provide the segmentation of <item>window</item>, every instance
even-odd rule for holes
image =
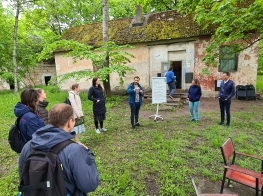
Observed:
[[[230,47],[232,46],[222,46],[221,48],[220,46],[219,56],[220,54],[219,61],[220,65],[219,66],[219,72],[235,72],[237,71],[238,61],[238,54],[233,52],[233,48]]]

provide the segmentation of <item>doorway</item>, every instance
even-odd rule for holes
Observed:
[[[45,76],[45,83],[47,87],[49,81],[51,80],[51,76]]]
[[[170,64],[171,62],[171,67],[173,67],[173,71],[175,76],[176,76],[176,80],[177,82],[176,87],[177,89],[181,89],[182,87],[182,61],[171,61]]]

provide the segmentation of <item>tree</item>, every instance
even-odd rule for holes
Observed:
[[[17,69],[16,52],[16,41],[18,25],[18,19],[21,7],[21,2],[18,0],[17,0],[16,5],[16,9],[15,22],[13,38],[13,57],[14,73],[14,88],[15,96],[19,95],[18,94],[18,90],[17,73]]]
[[[65,40],[61,40],[54,43],[47,45],[39,56],[38,60],[44,60],[48,59],[53,55],[53,51],[60,50],[70,51],[66,54],[64,56],[73,58],[73,63],[77,62],[84,59],[92,61],[92,64],[96,71],[91,70],[87,69],[81,71],[73,72],[66,74],[57,76],[52,79],[50,83],[55,80],[59,78],[58,86],[67,79],[72,78],[76,79],[78,81],[83,78],[87,78],[87,80],[91,79],[95,77],[99,77],[103,81],[110,80],[109,74],[113,73],[117,73],[120,78],[120,84],[122,85],[124,82],[123,78],[126,76],[127,72],[136,71],[125,64],[131,63],[130,58],[135,58],[133,55],[125,51],[124,52],[124,48],[134,48],[129,45],[125,45],[121,46],[117,45],[113,42],[110,41],[105,43],[102,47],[94,49],[90,46],[85,45],[72,40],[69,41]],[[108,55],[109,61],[109,66],[104,66],[105,58],[105,53],[109,54]]]
[[[108,8],[109,10],[108,4],[108,0],[102,0],[103,10],[103,20],[102,24],[103,28],[103,40],[105,44],[106,48],[107,47],[106,43],[109,42],[108,25],[109,16],[108,15]],[[108,75],[106,79],[107,80],[103,80],[103,84],[105,89],[105,92],[108,97],[111,97],[110,79],[110,75]],[[105,59],[103,63],[103,67],[109,67],[109,54],[108,49],[104,51],[104,53]]]
[[[203,69],[203,75],[209,75],[209,67],[217,67],[219,64],[218,59],[220,55],[219,50],[220,46],[226,44],[230,46],[231,50],[236,53],[239,53],[259,42],[261,38],[259,36],[263,31],[263,1],[259,0],[253,1],[255,0],[224,0],[220,1],[208,0],[186,0],[178,2],[178,7],[181,14],[191,14],[198,23],[204,30],[210,26],[214,26],[215,32],[212,36],[212,41],[210,45],[206,48],[206,55],[203,60],[207,68]]]

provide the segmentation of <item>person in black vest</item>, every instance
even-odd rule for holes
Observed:
[[[39,95],[38,111],[39,114],[38,114],[42,120],[43,120],[45,125],[49,124],[48,123],[48,110],[45,108],[48,106],[49,102],[45,100],[47,98],[46,95],[45,91],[42,89],[39,88],[35,89]]]
[[[103,128],[103,122],[106,118],[105,113],[106,115],[105,98],[103,95],[103,89],[100,84],[100,80],[98,77],[94,77],[92,81],[92,85],[94,85],[89,89],[88,98],[89,100],[93,101],[93,107],[94,121],[96,129],[96,133],[98,134],[102,133],[100,131],[107,131],[107,129]],[[98,123],[98,122],[100,123],[100,127],[101,129],[99,131]]]
[[[224,72],[223,75],[223,81],[222,81],[220,86],[220,90],[218,94],[219,103],[220,107],[221,115],[221,122],[217,124],[219,125],[223,125],[224,124],[225,116],[225,111],[226,109],[227,118],[227,122],[226,126],[229,127],[230,127],[230,111],[231,99],[235,94],[236,90],[235,87],[235,83],[231,80],[229,79],[230,75],[230,73],[228,72]]]

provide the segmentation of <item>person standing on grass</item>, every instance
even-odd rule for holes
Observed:
[[[235,83],[231,80],[229,79],[230,75],[230,73],[228,72],[224,72],[223,75],[223,80],[220,85],[220,90],[218,94],[219,103],[221,114],[221,122],[217,124],[219,125],[223,125],[225,120],[225,111],[226,109],[227,118],[227,122],[226,126],[229,127],[230,127],[230,111],[231,99],[235,94],[236,90],[235,87]]]
[[[175,83],[176,77],[174,75],[173,69],[172,67],[170,68],[169,69],[165,76],[166,78],[166,83],[168,84],[169,90],[169,96],[172,100],[174,98],[172,97],[173,93],[176,91],[176,87]]]
[[[46,95],[45,91],[42,89],[38,88],[36,89],[35,89],[39,95],[38,111],[38,114],[42,120],[43,120],[45,125],[49,124],[48,123],[48,110],[45,108],[48,106],[49,102],[44,100],[47,98]]]
[[[75,118],[79,119],[84,116],[82,110],[81,100],[79,94],[81,90],[80,85],[76,83],[77,84],[73,84],[71,88],[71,91],[69,91],[69,99],[74,112]],[[84,124],[82,124],[77,126],[72,129],[72,133],[74,130],[76,133],[75,139],[74,140],[75,142],[79,142],[78,135],[83,132],[85,131],[85,129]]]
[[[199,117],[199,111],[200,99],[202,95],[202,93],[199,80],[197,79],[193,79],[192,81],[192,85],[190,87],[188,92],[189,106],[190,111],[191,115],[191,120],[189,121],[196,121],[194,122],[198,123]],[[194,113],[193,109],[195,109],[196,117],[195,119],[194,114]]]
[[[23,141],[27,141],[31,140],[33,133],[40,128],[44,127],[45,125],[42,119],[36,114],[37,112],[37,107],[39,100],[39,95],[36,90],[32,89],[26,89],[22,91],[21,96],[21,102],[18,102],[15,107],[14,110],[16,117],[21,117],[19,124],[20,131],[23,139]]]
[[[103,94],[103,89],[100,83],[100,79],[98,77],[94,77],[92,81],[92,86],[89,90],[88,97],[89,100],[93,101],[93,107],[94,121],[96,129],[95,132],[98,134],[102,133],[99,131],[107,131],[108,130],[103,127],[103,122],[106,118],[106,115],[105,98]],[[100,130],[99,129],[99,122],[100,124]]]
[[[78,196],[89,195],[86,193],[94,191],[98,187],[99,183],[99,175],[95,161],[94,155],[91,150],[81,143],[79,142],[77,143],[72,143],[66,146],[58,155],[58,157],[61,163],[62,173],[65,183],[67,194],[73,196]],[[27,158],[30,154],[31,148],[45,152],[49,152],[53,147],[65,141],[70,140],[75,137],[75,132],[72,132],[73,128],[75,124],[75,113],[70,105],[64,103],[55,105],[50,109],[49,114],[49,125],[37,130],[33,135],[33,137],[31,141],[25,144],[24,148],[23,148],[19,158],[19,177],[21,182],[22,178],[26,177],[27,172],[23,173],[23,167]],[[39,175],[37,179],[41,179],[41,171],[39,171]],[[42,187],[38,187],[43,191]],[[31,167],[37,167],[35,165]],[[34,181],[33,183],[28,185],[33,185]]]
[[[138,76],[135,76],[134,78],[134,82],[129,85],[127,91],[127,92],[129,96],[129,102],[131,110],[131,121],[132,129],[135,130],[136,128],[136,126],[141,126],[138,121],[139,119],[139,111],[142,104],[142,96],[144,96],[144,92],[142,88],[139,83],[140,79]],[[135,119],[135,124],[134,121],[134,117]]]

